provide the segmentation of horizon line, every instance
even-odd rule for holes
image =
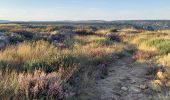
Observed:
[[[0,19],[0,21],[4,21],[15,22],[73,22],[86,21],[103,21],[107,22],[116,21],[153,21],[158,20],[159,21],[170,20],[170,19],[125,19],[119,20],[121,19],[115,20],[101,20],[103,19],[99,20],[101,19],[97,20],[99,19],[95,20],[96,19],[92,20],[94,19],[90,20],[6,20]]]

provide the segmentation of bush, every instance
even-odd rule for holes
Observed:
[[[23,42],[25,40],[24,37],[18,34],[13,33],[10,37],[9,35],[9,40],[10,44],[17,44],[15,43]]]
[[[142,50],[138,51],[133,55],[133,59],[136,60],[147,60],[152,58],[157,55],[156,54],[155,52],[145,51],[140,51]]]
[[[107,37],[109,40],[117,42],[121,42],[121,39],[119,35],[112,33],[110,34],[108,34]]]
[[[0,32],[7,32],[11,29],[10,28],[6,27],[0,27]]]
[[[75,33],[81,35],[92,35],[94,33],[86,30],[76,30]]]
[[[82,28],[77,28],[79,29],[75,29],[74,31],[76,34],[83,35],[92,35],[96,32],[94,32],[90,29]]]
[[[111,29],[110,30],[111,34],[113,32],[118,32],[118,29],[113,28]]]
[[[10,31],[18,34],[22,36],[26,39],[29,40],[33,39],[34,35],[33,33],[25,30],[22,30],[18,29],[20,30],[14,29]]]
[[[157,48],[161,54],[166,54],[170,53],[170,40],[168,39],[153,39],[148,41],[147,40],[147,44],[150,46],[153,46]]]
[[[42,99],[63,100],[67,95],[65,91],[64,90],[64,84],[66,84],[66,81],[61,79],[61,78],[57,73],[53,73],[47,74],[42,71],[38,70],[33,73],[18,73],[14,71],[10,72],[3,73],[3,75],[0,71],[0,80],[1,78],[0,85],[0,98],[2,99],[6,99],[23,100],[31,100],[36,99],[40,100]]]
[[[149,65],[146,70],[147,70],[146,75],[151,75],[156,76],[156,75],[160,68],[153,64],[147,64]]]
[[[95,41],[97,45],[98,43],[99,47],[101,45],[102,46],[106,46],[104,45],[108,46],[113,44],[114,42],[105,38],[104,39],[100,38],[102,39],[99,39]]]

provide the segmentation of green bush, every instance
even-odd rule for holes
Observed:
[[[112,28],[111,27],[110,32],[118,32],[118,29],[114,28]]]
[[[33,39],[34,35],[34,33],[24,30],[20,29],[22,30],[17,29],[19,30],[16,29],[15,29],[11,30],[11,31],[18,34],[22,36],[26,39],[29,40]]]
[[[166,54],[170,53],[170,40],[168,39],[150,39],[152,40],[148,40],[147,43],[149,46],[153,46],[157,48],[161,54]]]
[[[99,39],[95,41],[100,47],[100,45],[104,45],[108,46],[113,44],[114,42],[108,39],[104,39],[106,38],[102,39]]]
[[[58,64],[60,64],[60,68],[61,67],[65,68],[72,67],[76,64],[78,64],[78,62],[76,61],[78,61],[77,57],[71,54],[65,54],[61,56],[58,60]]]
[[[9,37],[9,41],[11,44],[15,44],[19,42],[23,42],[24,41],[24,37],[20,35],[16,34],[16,35]]]
[[[57,70],[54,65],[51,64],[47,62],[42,62],[44,61],[40,62],[36,62],[32,61],[33,62],[30,61],[28,62],[26,62],[23,66],[23,70],[25,71],[29,71],[33,72],[35,70],[39,70],[39,69],[43,70],[48,73],[53,72],[51,71]]]

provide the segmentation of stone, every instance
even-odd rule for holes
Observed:
[[[139,88],[143,90],[147,88],[146,85],[140,85]]]
[[[136,83],[136,80],[132,79],[131,81],[131,85],[132,84]]]
[[[136,93],[140,93],[142,91],[138,88],[133,86],[129,88],[131,89],[131,90]]]
[[[126,91],[129,89],[126,87],[121,87],[121,90]]]
[[[143,94],[138,94],[139,99],[141,97],[143,97]]]

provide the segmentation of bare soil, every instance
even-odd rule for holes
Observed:
[[[134,61],[133,60],[129,55],[128,57],[124,57],[120,59],[115,60],[109,68],[109,72],[108,74],[104,79],[96,80],[95,84],[93,84],[90,86],[82,90],[81,91],[76,98],[78,99],[76,100],[147,100],[152,98],[152,90],[149,86],[150,82],[150,80],[148,76],[146,76],[146,72],[147,72],[146,68],[148,65],[144,63],[138,63]]]

